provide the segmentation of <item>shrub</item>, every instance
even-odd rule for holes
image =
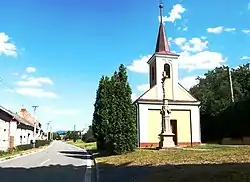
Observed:
[[[16,150],[21,151],[25,150],[32,149],[33,145],[31,144],[26,144],[22,145],[16,146]]]
[[[38,148],[42,146],[44,146],[50,144],[51,141],[49,140],[36,140],[35,147]]]

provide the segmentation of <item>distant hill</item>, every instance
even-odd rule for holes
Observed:
[[[62,130],[60,130],[58,131],[56,132],[60,134],[67,133],[67,131]]]

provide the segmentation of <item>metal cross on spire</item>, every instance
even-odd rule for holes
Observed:
[[[160,23],[163,23],[163,8],[164,6],[162,0],[160,0],[159,4],[160,12]]]

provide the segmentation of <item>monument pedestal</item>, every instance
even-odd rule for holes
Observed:
[[[160,148],[164,149],[165,148],[171,148],[175,147],[175,142],[174,144],[173,138],[174,134],[171,132],[167,132],[160,134],[161,140],[160,144]]]

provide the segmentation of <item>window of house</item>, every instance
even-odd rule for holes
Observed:
[[[165,63],[164,66],[164,70],[168,78],[170,78],[170,65],[167,63]]]

